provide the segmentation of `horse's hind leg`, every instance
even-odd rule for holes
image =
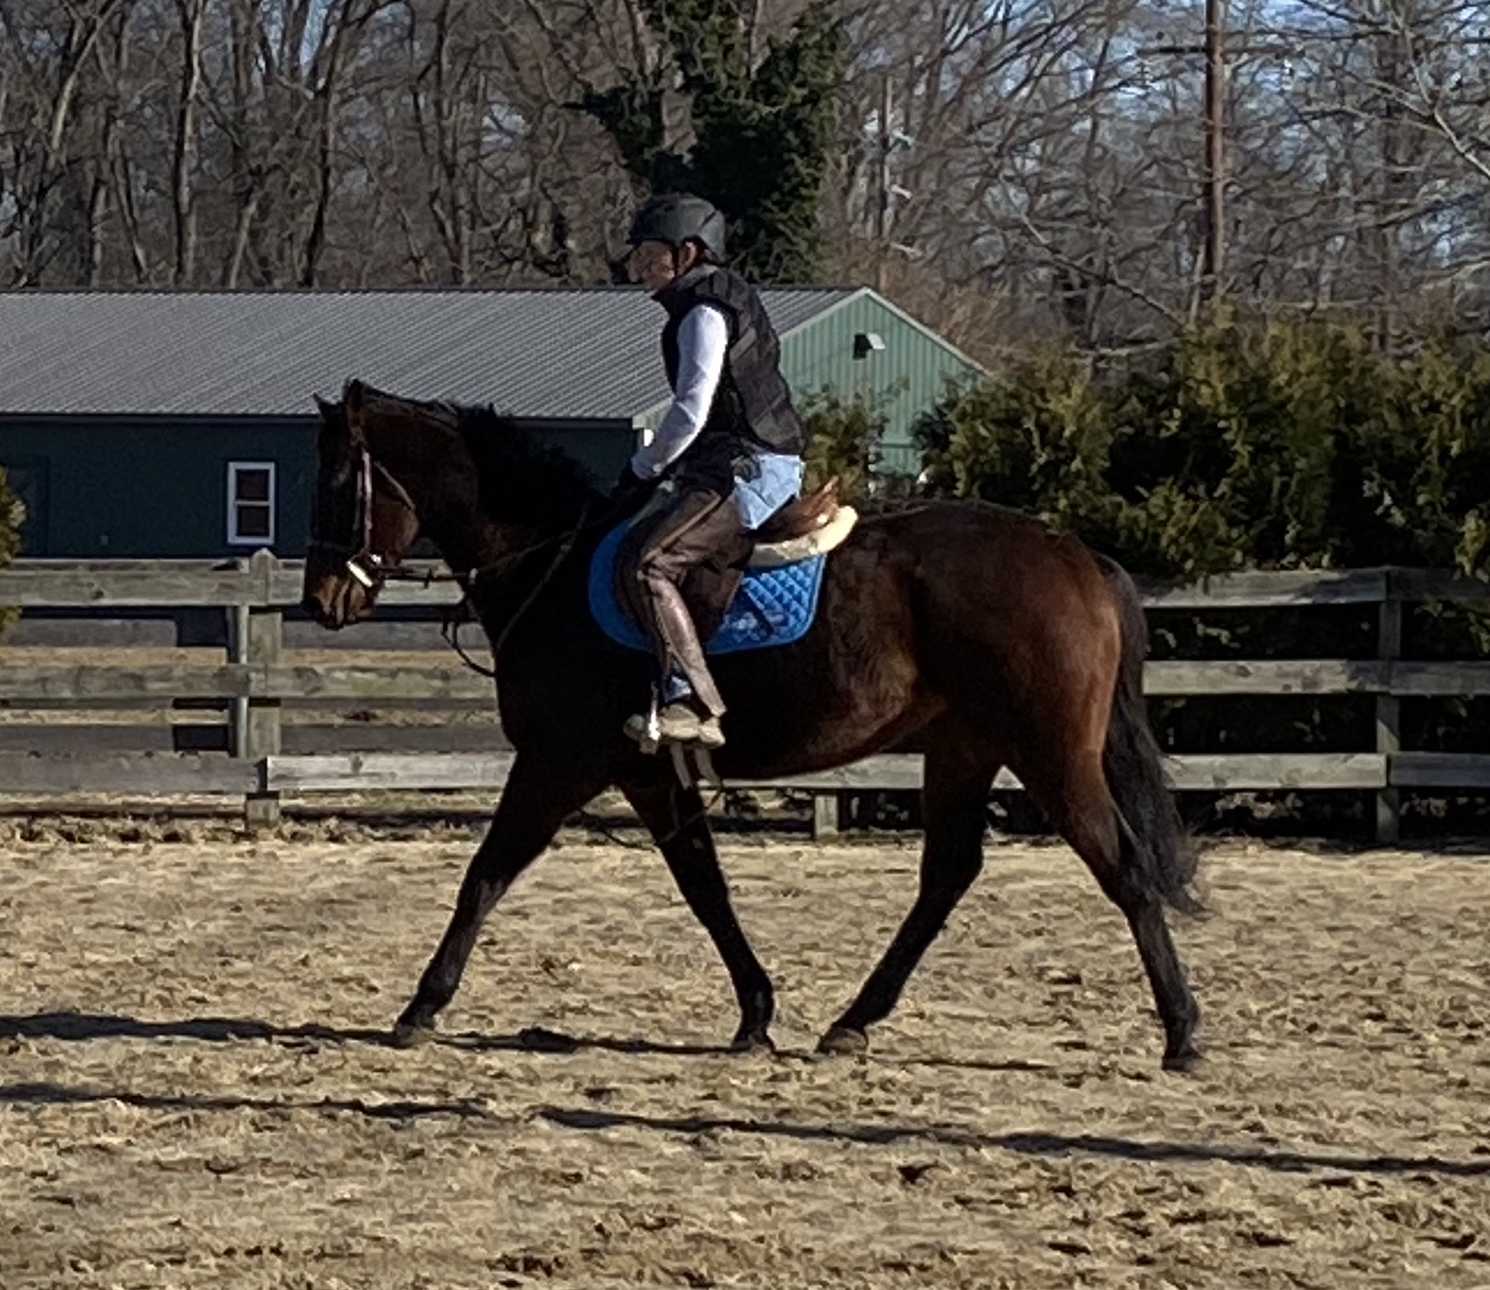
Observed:
[[[684,786],[669,773],[622,786],[624,793],[657,842],[682,896],[711,938],[730,975],[742,1016],[731,1046],[738,1052],[773,1046],[768,1032],[774,1011],[774,996],[771,981],[754,953],[734,913],[701,796],[696,788]]]
[[[918,896],[887,950],[851,1004],[823,1036],[817,1047],[824,1053],[858,1052],[867,1046],[867,1027],[889,1015],[918,963],[980,871],[989,793],[999,765],[996,758],[978,753],[949,732],[931,740],[925,760],[923,799],[924,838]]]
[[[1183,968],[1166,921],[1162,897],[1146,882],[1135,848],[1140,844],[1124,823],[1106,781],[1100,753],[1061,755],[1051,752],[1058,772],[1015,769],[1054,827],[1085,862],[1102,889],[1124,915],[1134,936],[1166,1037],[1163,1067],[1172,1070],[1190,1070],[1201,1060],[1195,1037],[1200,1019],[1199,1008],[1187,984]]]
[[[415,996],[398,1019],[391,1038],[397,1046],[409,1046],[433,1031],[436,1016],[452,1000],[485,918],[520,873],[545,850],[565,818],[607,786],[604,772],[582,773],[571,764],[518,753],[489,830],[467,868],[448,928],[421,978]]]

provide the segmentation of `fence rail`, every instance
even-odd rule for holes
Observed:
[[[0,667],[0,703],[40,708],[102,702],[222,702],[230,706],[231,757],[186,753],[0,754],[0,789],[15,794],[241,795],[250,823],[275,821],[282,794],[384,789],[435,790],[498,789],[505,781],[511,753],[365,753],[285,755],[281,750],[281,705],[294,701],[469,703],[490,700],[492,684],[456,663],[413,667],[295,666],[283,650],[283,610],[299,602],[302,565],[261,552],[228,566],[186,561],[78,562],[23,560],[0,573],[0,604],[30,609],[222,608],[231,623],[229,659],[220,665],[75,666],[56,650],[57,662]],[[1374,694],[1377,730],[1373,750],[1344,753],[1180,755],[1168,759],[1169,773],[1180,790],[1355,789],[1376,793],[1378,838],[1398,836],[1401,788],[1490,789],[1490,755],[1429,753],[1400,748],[1400,703],[1403,698],[1490,695],[1490,662],[1425,662],[1400,659],[1403,605],[1418,600],[1490,603],[1490,585],[1433,571],[1373,569],[1237,574],[1192,586],[1147,588],[1144,601],[1152,609],[1224,609],[1353,604],[1378,606],[1377,658],[1363,660],[1163,661],[1146,664],[1145,689],[1152,696]],[[824,831],[834,828],[838,793],[919,788],[922,760],[913,755],[883,755],[830,771],[778,781],[739,781],[735,788],[790,788],[816,795],[815,824]],[[383,604],[441,607],[454,599],[449,583],[399,583],[386,588]],[[994,787],[1017,790],[1019,782],[1005,771]]]
[[[306,666],[233,663],[212,667],[165,664],[136,666],[60,665],[13,665],[0,670],[0,701],[51,705],[105,701],[136,702],[153,699],[227,700],[232,699],[279,700],[475,702],[491,698],[492,682],[459,665],[400,665],[398,670],[366,666]],[[1490,662],[1334,661],[1153,661],[1145,667],[1145,692],[1155,697],[1372,693],[1397,697],[1490,696]]]

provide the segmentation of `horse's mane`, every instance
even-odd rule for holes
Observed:
[[[457,420],[457,427],[477,466],[480,506],[489,515],[539,529],[561,529],[572,525],[596,487],[586,467],[561,449],[541,442],[533,433],[488,406],[449,405]]]

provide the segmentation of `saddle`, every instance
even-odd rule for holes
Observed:
[[[760,579],[818,559],[816,563],[844,541],[858,520],[856,509],[838,500],[836,476],[811,493],[786,504],[755,531],[739,535],[735,548],[691,570],[679,587],[704,641],[708,643],[722,625],[744,582],[754,581],[763,589]],[[815,587],[817,577],[809,574]]]
[[[788,503],[767,520],[753,535],[754,545],[746,563],[748,568],[776,568],[827,553],[842,543],[857,522],[857,513],[853,507],[840,502],[837,495],[838,480],[834,477],[812,493]]]

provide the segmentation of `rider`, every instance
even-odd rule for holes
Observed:
[[[679,588],[690,571],[731,547],[742,533],[755,529],[800,492],[807,435],[779,369],[779,342],[757,291],[736,272],[723,267],[725,221],[711,204],[690,194],[667,194],[653,197],[636,214],[630,232],[632,278],[644,284],[669,315],[660,340],[673,400],[653,437],[633,454],[619,479],[615,496],[633,500],[663,477],[672,480],[675,489],[620,574],[622,593],[651,638],[659,665],[659,738],[718,747],[725,741],[719,721],[726,708],[706,665],[697,630]],[[626,733],[639,740],[646,735],[647,717],[639,714],[626,721]]]

